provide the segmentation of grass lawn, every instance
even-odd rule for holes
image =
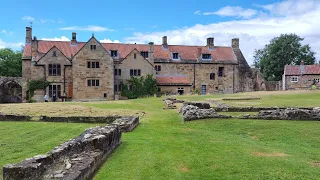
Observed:
[[[163,110],[164,104],[160,98],[150,98],[133,100],[102,103],[89,103],[77,104],[103,111],[144,112],[139,126],[132,132],[123,134],[123,142],[115,151],[98,172],[94,179],[98,180],[113,179],[318,179],[320,175],[320,122],[243,120],[234,119],[228,120],[201,120],[184,123],[176,110]],[[0,122],[0,136],[5,138],[0,140],[0,159],[1,164],[16,162],[26,157],[45,152],[67,139],[80,134],[85,128],[93,125],[82,124],[19,123],[9,122]],[[317,92],[289,93],[287,94],[266,94],[248,93],[231,95],[199,96],[183,96],[178,98],[200,100],[235,96],[258,96],[262,98],[259,102],[267,105],[288,106],[292,105],[303,106],[311,106],[320,105],[317,101],[320,97]],[[3,146],[1,144],[7,144],[11,147]]]
[[[79,135],[87,128],[92,127],[98,125],[92,124],[78,124],[58,123],[54,123],[36,122],[32,123],[24,122],[0,122],[0,165],[1,169],[0,173],[0,177],[2,177],[2,166],[9,163],[16,163],[26,158],[28,158],[38,154],[42,154],[48,152],[54,147],[66,141]]]

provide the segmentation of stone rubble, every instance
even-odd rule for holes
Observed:
[[[217,114],[214,109],[210,108],[211,109],[200,109],[199,107],[192,105],[185,104],[180,110],[180,114],[181,112],[184,121],[189,121],[201,119],[212,118],[231,118],[231,116]]]

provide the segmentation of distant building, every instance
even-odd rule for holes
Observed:
[[[316,85],[318,89],[319,88],[320,76],[320,66],[319,64],[313,65],[304,65],[304,63],[302,60],[301,65],[286,65],[284,69],[284,72],[282,80],[283,86],[283,90],[305,89],[311,89],[312,85]]]
[[[34,98],[40,101],[45,93],[48,93],[51,98],[54,93],[60,96],[65,92],[68,98],[79,101],[86,100],[113,100],[122,90],[121,83],[127,84],[131,76],[139,77],[149,74],[153,74],[157,81],[158,89],[163,92],[176,93],[183,94],[188,93],[192,90],[199,90],[202,94],[213,93],[232,93],[257,90],[260,90],[256,77],[244,57],[239,47],[239,38],[232,39],[230,47],[215,46],[213,37],[207,38],[206,46],[169,45],[166,36],[162,37],[162,45],[156,45],[152,42],[144,44],[101,43],[93,36],[86,42],[81,42],[77,41],[76,33],[72,33],[72,38],[70,42],[62,41],[52,41],[38,40],[35,36],[32,40],[32,28],[26,27],[26,42],[23,54],[23,80],[24,84],[32,79],[44,79],[53,83],[44,90],[36,90]],[[23,99],[25,100],[27,96],[26,84],[23,88]]]

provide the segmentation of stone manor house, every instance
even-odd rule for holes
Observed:
[[[239,39],[233,38],[229,47],[215,46],[213,37],[207,38],[207,43],[203,46],[170,45],[167,40],[166,36],[162,37],[162,45],[156,45],[152,42],[145,44],[101,43],[93,36],[86,42],[77,42],[76,33],[72,32],[72,39],[70,42],[62,41],[51,41],[39,40],[35,37],[32,38],[32,28],[26,27],[26,42],[23,54],[22,61],[23,84],[22,91],[23,100],[27,100],[27,82],[32,79],[43,79],[53,83],[44,90],[37,90],[33,98],[38,101],[43,101],[43,95],[47,92],[51,98],[54,93],[59,97],[65,93],[67,97],[75,101],[96,100],[114,100],[116,95],[122,90],[121,83],[127,84],[131,76],[139,77],[151,74],[156,78],[158,90],[162,92],[186,94],[194,90],[199,90],[201,94],[214,93],[232,93],[248,91],[259,90],[263,83],[260,77],[254,70],[250,68],[239,48]]]

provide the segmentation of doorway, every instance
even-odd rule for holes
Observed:
[[[184,88],[178,88],[178,93],[179,95],[183,95],[184,93]]]
[[[206,94],[206,85],[202,85],[201,92],[202,95]]]

